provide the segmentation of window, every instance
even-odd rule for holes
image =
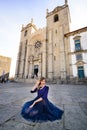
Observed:
[[[55,16],[54,14],[54,22],[56,22],[60,19],[59,18],[57,13]]]
[[[27,36],[27,29],[24,34],[24,36]]]
[[[77,62],[78,60],[82,60],[82,54],[77,54],[76,57]]]
[[[75,43],[75,50],[77,51],[81,50],[80,39],[74,41]]]

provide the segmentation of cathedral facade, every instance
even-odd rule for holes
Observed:
[[[22,26],[21,33],[19,51],[17,60],[16,69],[15,78],[20,79],[28,79],[26,80],[36,77],[45,77],[49,80],[59,80],[63,81],[67,79],[65,78],[72,78],[71,56],[67,53],[70,52],[70,41],[69,37],[67,37],[64,35],[70,32],[70,17],[69,8],[66,0],[65,0],[65,4],[61,6],[58,6],[51,11],[50,13],[48,9],[47,8],[46,17],[46,27],[41,29],[37,29],[36,25],[33,23],[33,19],[32,18],[31,22],[24,27],[25,26]]]

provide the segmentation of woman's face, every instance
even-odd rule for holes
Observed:
[[[41,86],[44,86],[46,83],[45,79],[41,81]]]

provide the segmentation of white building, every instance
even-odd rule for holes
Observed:
[[[72,59],[72,64],[71,64],[73,71],[73,77],[75,77],[79,79],[86,79],[87,77],[87,27],[86,27],[70,32],[66,34],[65,35],[65,36],[70,38],[71,52],[70,50],[69,55],[71,55]]]

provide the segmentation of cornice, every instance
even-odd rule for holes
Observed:
[[[71,55],[76,54],[87,53],[87,49],[83,50],[82,50],[70,52],[67,54]]]
[[[64,34],[65,37],[74,36],[76,34],[81,34],[79,33],[86,32],[87,31],[87,27],[83,27],[85,28],[81,28],[77,30]]]

